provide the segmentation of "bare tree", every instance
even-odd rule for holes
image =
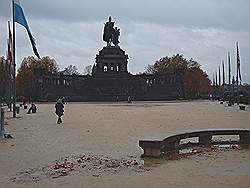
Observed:
[[[92,65],[89,65],[84,68],[84,73],[83,71],[84,75],[91,75],[92,73]]]
[[[63,73],[65,75],[71,75],[75,74],[76,75],[80,75],[80,73],[78,71],[77,67],[73,65],[70,65],[67,67],[62,71],[60,72]]]

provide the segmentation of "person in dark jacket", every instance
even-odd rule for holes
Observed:
[[[62,118],[61,117],[63,116],[64,110],[64,106],[62,100],[63,99],[58,99],[57,103],[55,105],[55,109],[56,109],[55,113],[56,113],[58,117],[57,124],[63,123],[62,122]]]
[[[30,114],[32,111],[32,113],[36,113],[37,112],[37,108],[35,104],[33,103],[32,102],[31,106],[28,111],[27,114]]]

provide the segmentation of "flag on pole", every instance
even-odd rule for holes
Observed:
[[[240,81],[242,81],[241,77],[240,66],[240,56],[239,51],[238,42],[236,43],[237,49],[237,80],[239,77]]]
[[[219,81],[219,86],[221,86],[221,79],[220,66],[219,67],[219,71],[218,69],[219,73],[219,80],[218,83]]]
[[[215,78],[216,86],[218,86],[218,85],[217,72],[216,70],[215,74]]]
[[[222,62],[222,67],[223,71],[222,69],[223,75],[222,77],[223,83],[221,84],[225,85],[225,73],[224,60]]]
[[[235,76],[233,76],[232,81],[233,86],[235,83]]]
[[[8,36],[9,34],[7,42],[8,49],[7,50],[7,61],[9,69],[9,73],[12,79],[14,76],[13,68],[12,55],[13,55],[12,52],[13,48],[12,43],[12,35],[10,25],[10,21],[8,21]]]
[[[24,13],[19,1],[20,0],[14,0],[14,21],[25,27],[27,31],[30,41],[32,45],[33,50],[36,56],[40,59],[40,56],[37,50],[35,40],[32,35],[26,19],[24,15]]]
[[[214,72],[213,74],[213,84],[211,85],[215,86],[215,81]]]
[[[229,73],[228,71],[229,76],[228,74],[229,82],[229,86],[231,83],[231,71],[230,58],[230,52],[228,52],[228,69]]]
[[[12,62],[12,35],[10,25],[10,21],[8,21],[8,38],[7,42],[8,46],[8,50],[7,54],[8,62],[10,65]]]

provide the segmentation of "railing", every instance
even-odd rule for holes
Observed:
[[[159,157],[162,153],[166,153],[180,148],[180,140],[185,139],[197,137],[199,142],[195,145],[211,145],[220,143],[233,144],[237,143],[238,144],[246,145],[250,145],[250,130],[246,129],[214,129],[212,130],[202,130],[190,132],[186,132],[179,134],[175,134],[167,135],[163,137],[150,138],[142,140],[139,141],[139,145],[144,151],[143,157]],[[212,141],[212,137],[218,135],[239,135],[239,141],[236,142],[234,141],[229,140],[225,142],[214,142]]]

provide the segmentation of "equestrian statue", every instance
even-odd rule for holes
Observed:
[[[116,26],[114,29],[114,23],[116,22],[112,22],[112,19],[110,15],[109,20],[109,21],[105,23],[104,27],[103,38],[104,41],[107,42],[107,46],[112,46],[112,42],[115,46],[118,46],[119,43],[120,29],[119,30]]]

